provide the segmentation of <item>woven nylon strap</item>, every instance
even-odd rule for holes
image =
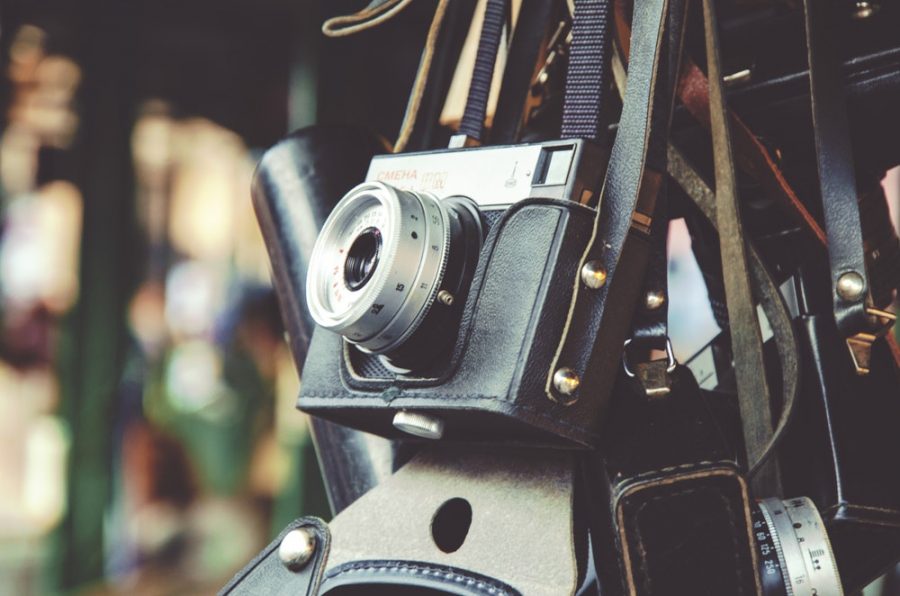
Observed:
[[[479,141],[482,137],[485,117],[492,83],[498,48],[501,40],[507,12],[507,0],[487,0],[482,28],[465,109],[461,122],[459,133]]]
[[[570,46],[561,132],[562,138],[580,138],[598,140],[602,137],[601,115],[607,90],[609,54],[610,0],[576,0],[572,28],[572,41]]]

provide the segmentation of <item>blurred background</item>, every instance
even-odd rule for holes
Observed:
[[[302,514],[330,516],[304,415],[293,409],[299,382],[284,340],[265,251],[248,196],[255,160],[288,131],[317,122],[363,122],[390,138],[396,135],[434,4],[425,1],[407,10],[377,38],[322,40],[318,30],[325,17],[357,11],[361,2],[335,0],[325,9],[316,0],[0,0],[0,437],[0,594],[76,592],[90,594],[179,594],[215,592],[290,520]],[[673,334],[680,359],[686,358],[716,333],[706,302],[684,228],[673,225]],[[391,85],[378,84],[383,71],[353,62],[365,52],[369,61],[391,70]],[[892,174],[885,182],[896,208],[900,178]]]
[[[0,594],[70,592],[159,594],[213,592],[292,519],[303,513],[329,515],[304,416],[293,409],[299,382],[286,346],[264,249],[249,198],[250,177],[259,154],[290,129],[310,124],[316,119],[315,51],[303,45],[316,38],[318,27],[304,11],[311,2],[188,2],[0,1],[0,65],[2,229],[0,233],[0,457]]]

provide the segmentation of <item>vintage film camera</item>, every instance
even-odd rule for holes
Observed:
[[[281,283],[296,286],[305,283],[302,300],[317,325],[306,356],[300,404],[304,411],[387,437],[407,433],[430,438],[516,439],[529,437],[556,444],[582,445],[591,443],[608,387],[597,387],[583,403],[566,406],[547,396],[548,367],[558,348],[581,257],[592,232],[598,204],[604,155],[596,145],[580,139],[501,147],[467,148],[418,153],[377,156],[371,160],[365,180],[344,195],[325,223],[312,251],[305,280],[292,276]],[[279,177],[295,175],[279,165],[297,140],[288,139],[265,155],[256,174],[254,200],[264,226],[290,200],[277,189],[291,186]],[[628,321],[622,321],[619,332],[589,349],[608,352],[611,361],[618,359],[614,343],[624,339]]]

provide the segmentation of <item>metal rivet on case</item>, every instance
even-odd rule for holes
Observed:
[[[439,439],[443,436],[444,430],[444,421],[437,417],[432,415],[414,412],[401,411],[396,413],[393,419],[393,426],[399,430],[415,436],[430,439]]]
[[[585,262],[581,269],[581,279],[586,286],[592,289],[597,289],[601,288],[605,285],[607,278],[607,273],[598,259]]]
[[[876,13],[879,9],[880,5],[874,2],[870,2],[865,0],[860,0],[855,3],[854,10],[852,14],[853,18],[860,20],[867,19]]]
[[[855,301],[862,297],[865,290],[865,285],[864,280],[860,274],[855,271],[851,271],[841,275],[838,280],[836,286],[838,295],[845,300],[850,301]]]
[[[443,304],[447,306],[452,306],[454,302],[454,297],[449,291],[445,290],[440,290],[437,295],[437,300]]]
[[[647,293],[645,297],[645,308],[648,310],[657,310],[664,305],[666,298],[665,293],[659,290],[655,290]]]
[[[298,571],[304,568],[312,558],[315,553],[316,547],[316,537],[311,531],[305,528],[298,528],[287,533],[282,540],[279,547],[278,554],[280,560],[286,567],[292,571]]]
[[[555,371],[553,378],[553,384],[556,390],[561,394],[567,396],[573,395],[580,385],[580,378],[571,368],[563,367]]]

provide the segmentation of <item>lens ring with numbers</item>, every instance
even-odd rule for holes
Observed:
[[[763,594],[769,596],[843,596],[843,590],[825,526],[814,504],[806,497],[783,500],[771,498],[760,501],[752,513],[754,534],[758,551]]]
[[[311,315],[319,325],[341,334],[367,351],[378,353],[387,351],[401,342],[415,326],[423,307],[433,300],[448,254],[449,232],[446,213],[439,201],[430,196],[398,190],[381,183],[373,182],[359,185],[348,193],[336,206],[321,231],[314,247],[307,279],[307,300]]]
[[[366,182],[352,189],[336,206],[322,228],[313,250],[306,286],[308,308],[317,324],[341,335],[364,351],[380,355],[384,363],[395,372],[409,372],[445,348],[451,342],[481,245],[483,233],[479,211],[474,202],[464,197],[451,197],[439,200],[430,194],[401,190],[379,182]]]

